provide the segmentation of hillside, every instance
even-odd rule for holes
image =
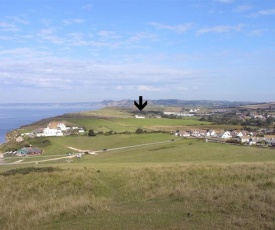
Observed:
[[[271,102],[267,103],[261,103],[251,104],[239,106],[239,108],[254,109],[252,110],[263,109],[275,109],[275,102]]]
[[[158,100],[148,100],[148,105],[157,106],[168,106],[192,108],[196,107],[207,108],[223,108],[240,106],[245,105],[254,104],[256,103],[250,102],[246,102],[236,101],[238,102],[232,101],[224,101],[204,100],[189,100],[169,99],[162,99]],[[108,100],[106,101],[102,101],[101,103],[106,106],[111,106],[111,107],[115,106],[126,107],[132,107],[133,105],[133,100],[122,100],[118,101]]]
[[[142,146],[134,148],[102,152],[97,155],[85,155],[80,159],[65,159],[50,163],[38,161],[44,156],[35,157],[30,165],[14,165],[0,166],[0,190],[1,196],[0,225],[1,229],[137,229],[246,229],[274,229],[275,185],[274,180],[275,164],[274,151],[267,149],[207,143],[197,140],[181,140],[157,145]],[[99,148],[107,147],[124,146],[135,142],[144,143],[148,134],[133,136],[129,135],[122,138],[112,136],[106,137],[105,144],[102,137],[90,138],[90,145]],[[74,142],[70,137],[66,142],[77,147],[83,146],[79,139]],[[55,151],[58,152],[63,142],[61,137],[55,140]],[[165,139],[165,134],[161,137],[151,135],[148,139],[161,138]]]

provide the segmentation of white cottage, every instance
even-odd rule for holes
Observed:
[[[231,132],[230,131],[226,131],[222,133],[221,134],[220,138],[224,139],[228,139],[232,138]]]

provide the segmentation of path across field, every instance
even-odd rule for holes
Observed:
[[[95,154],[104,152],[108,151],[113,151],[125,149],[131,148],[135,148],[143,146],[154,145],[159,144],[168,143],[172,141],[179,141],[177,140],[171,139],[173,140],[168,140],[164,141],[142,144],[127,146],[112,148],[108,149],[104,149],[95,151],[87,150],[83,150],[78,148],[70,147],[66,147],[71,149],[82,153],[87,152],[90,154]],[[76,157],[76,154],[73,154],[73,155],[56,158],[54,158],[43,160],[37,160],[26,162],[22,161],[24,160],[19,160],[15,162],[11,163],[4,163],[4,161],[0,162],[0,165],[7,165],[26,164],[31,164],[36,163],[36,164],[49,161],[53,161],[63,159],[70,158],[68,159]]]

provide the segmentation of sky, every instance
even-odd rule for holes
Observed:
[[[275,0],[269,0],[103,0],[99,1],[77,0],[0,0],[0,103],[49,102],[94,102],[106,100],[138,99],[139,95],[146,99],[218,100],[239,101],[270,102],[275,100]]]

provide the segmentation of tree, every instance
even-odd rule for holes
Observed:
[[[138,128],[136,131],[137,134],[140,134],[144,131],[140,128]]]
[[[274,122],[274,118],[270,116],[266,119],[266,123],[269,125],[270,125]]]
[[[88,131],[88,136],[96,136],[96,135],[93,129],[92,129]]]

